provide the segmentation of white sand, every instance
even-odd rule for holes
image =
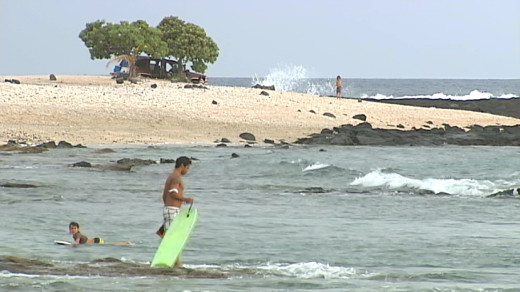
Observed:
[[[0,76],[0,141],[4,142],[10,139],[38,143],[52,140],[57,141],[64,140],[74,144],[151,143],[210,143],[222,138],[227,138],[234,142],[240,142],[239,134],[245,132],[253,133],[259,143],[266,139],[291,142],[326,128],[348,124],[357,124],[362,121],[351,118],[357,114],[365,114],[374,128],[395,129],[400,123],[405,129],[420,128],[430,122],[430,127],[441,127],[445,123],[452,126],[467,127],[471,125],[520,125],[520,119],[467,111],[412,107],[346,99],[340,99],[295,93],[269,91],[269,96],[259,95],[262,90],[249,88],[210,86],[208,90],[183,88],[183,84],[147,79],[137,84],[126,83],[118,86],[110,76],[57,76],[58,81],[50,81],[48,76]],[[6,79],[20,79],[21,85],[2,82]],[[326,112],[334,114],[336,118],[323,116]],[[159,86],[155,89],[150,88],[153,83]]]

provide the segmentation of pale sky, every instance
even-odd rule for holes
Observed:
[[[339,74],[345,78],[468,78],[483,79],[520,78],[520,0],[255,0],[150,0],[146,1],[122,0],[91,0],[85,1],[63,0],[0,0],[0,75],[70,74],[89,75],[107,74],[113,69],[105,66],[108,60],[91,60],[88,50],[78,36],[88,22],[103,20],[110,22],[145,20],[154,27],[166,16],[176,16],[203,27],[220,48],[220,56],[214,64],[210,64],[207,73],[210,77],[243,77],[264,76],[277,67],[304,66],[310,78],[332,78]]]

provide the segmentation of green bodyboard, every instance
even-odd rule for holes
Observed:
[[[172,267],[185,246],[198,218],[198,213],[197,209],[183,209],[174,219],[170,225],[159,246],[151,263],[151,267]]]

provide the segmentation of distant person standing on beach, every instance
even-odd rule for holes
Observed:
[[[336,96],[337,98],[341,98],[342,96],[342,86],[343,82],[341,78],[342,77],[338,75],[336,79]]]

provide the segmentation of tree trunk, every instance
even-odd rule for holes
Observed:
[[[184,67],[183,61],[180,57],[177,61],[178,62],[179,70],[182,72],[184,72],[185,68]]]
[[[128,56],[128,61],[130,65],[129,72],[129,78],[137,77],[136,74],[136,67],[135,65],[137,58],[138,57],[131,54],[129,55]]]

